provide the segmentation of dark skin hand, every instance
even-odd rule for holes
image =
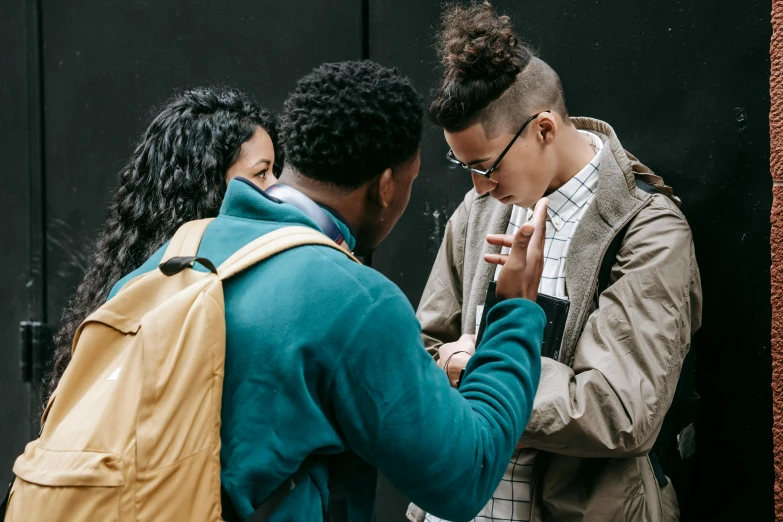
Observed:
[[[483,259],[488,263],[503,266],[498,279],[496,293],[499,301],[514,298],[522,298],[535,301],[544,264],[544,244],[548,198],[542,198],[536,205],[531,221],[522,225],[515,235],[505,234],[489,234],[486,239],[491,245],[511,248],[510,254],[486,254]],[[465,334],[456,342],[443,344],[439,349],[438,365],[446,371],[451,384],[455,388],[461,372],[475,352],[475,335]]]

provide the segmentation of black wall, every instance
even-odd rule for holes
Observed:
[[[30,317],[31,293],[27,285],[32,277],[30,268],[33,252],[31,247],[30,198],[27,109],[26,36],[25,9],[21,2],[0,2],[0,70],[4,76],[0,83],[0,164],[0,223],[0,252],[2,252],[0,286],[0,396],[0,479],[4,484],[10,477],[10,469],[14,458],[22,451],[31,431],[28,413],[30,402],[28,390],[19,378],[19,367],[17,329],[18,323]]]
[[[369,57],[409,75],[420,90],[427,93],[438,79],[438,63],[431,43],[440,8],[437,2],[357,0],[270,2],[162,1],[154,2],[47,0],[10,0],[0,3],[0,148],[3,157],[0,194],[0,245],[2,249],[0,292],[0,376],[0,469],[8,469],[30,432],[28,388],[17,380],[16,324],[23,319],[56,321],[83,269],[88,246],[102,220],[115,175],[149,119],[150,108],[180,88],[218,81],[249,90],[270,108],[278,109],[297,78],[320,62]],[[553,0],[548,2],[498,0],[497,9],[511,15],[518,30],[562,76],[571,114],[597,117],[612,124],[624,145],[674,187],[693,228],[705,292],[704,327],[699,336],[698,387],[704,399],[700,423],[698,520],[772,520],[771,401],[770,393],[769,216],[771,198],[768,137],[770,4],[768,0],[693,2],[670,0],[651,2]],[[471,185],[466,175],[445,166],[446,145],[439,130],[428,125],[423,144],[423,168],[407,213],[373,259],[374,266],[400,285],[413,304],[417,304],[447,220]],[[403,521],[405,501],[383,482],[378,506],[379,522]]]

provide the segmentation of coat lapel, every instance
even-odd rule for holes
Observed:
[[[566,261],[566,288],[571,304],[561,347],[560,361],[570,365],[578,341],[585,323],[595,304],[594,298],[598,272],[604,255],[612,240],[641,209],[648,198],[640,199],[636,194],[633,165],[611,127],[606,123],[587,118],[572,118],[577,128],[588,130],[599,135],[605,143],[600,155],[598,189],[593,203],[586,211],[573,236]]]
[[[490,245],[486,242],[486,235],[492,233],[502,234],[506,232],[512,211],[512,205],[503,205],[490,196],[476,198],[473,204],[467,229],[465,248],[466,257],[464,261],[465,272],[463,276],[463,300],[462,329],[463,333],[477,333],[475,329],[476,311],[477,307],[485,302],[486,289],[494,274],[495,266],[483,261],[484,253],[499,253],[501,248]]]

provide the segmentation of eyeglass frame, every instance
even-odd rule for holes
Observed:
[[[449,149],[446,156],[447,160],[454,164],[459,165],[474,174],[476,174],[491,180],[490,176],[521,134],[530,122],[534,120],[542,114],[552,112],[549,110],[544,110],[532,116],[525,121],[510,142],[493,163],[487,170],[483,170],[471,167],[457,159],[454,155],[453,150]]]

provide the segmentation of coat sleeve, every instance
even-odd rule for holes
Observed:
[[[462,285],[465,241],[470,207],[476,192],[470,191],[447,223],[445,234],[418,307],[417,316],[421,324],[424,347],[437,361],[439,348],[442,344],[457,341],[462,334]]]
[[[691,336],[701,324],[701,286],[690,229],[683,215],[657,197],[632,223],[625,237],[612,273],[612,284],[600,295],[598,308],[591,314],[575,349],[574,361],[571,367],[550,359],[542,360],[542,374],[532,416],[521,442],[531,447],[560,454],[582,457],[614,457],[646,454],[654,444],[665,414],[672,401],[684,358],[689,349]]]
[[[470,520],[484,507],[500,480],[530,414],[540,371],[540,346],[545,314],[534,302],[517,299],[501,302],[491,310],[487,334],[471,360],[459,391],[452,388],[442,372],[423,348],[419,325],[407,300],[400,294],[373,302],[359,319],[336,370],[331,401],[337,423],[348,448],[378,469],[408,498],[437,516],[457,522]]]

